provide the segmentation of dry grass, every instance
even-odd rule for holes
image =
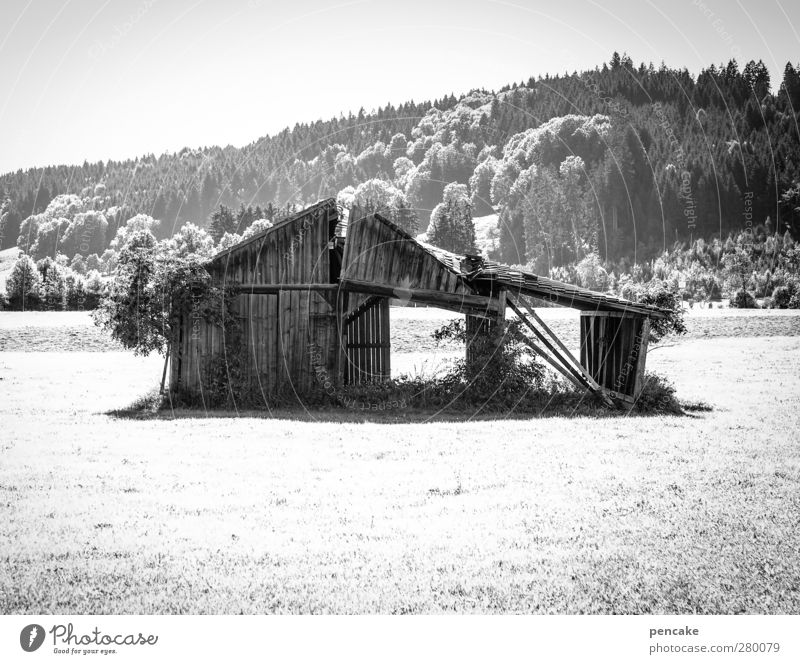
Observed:
[[[695,340],[653,352],[648,365],[675,380],[681,398],[709,401],[715,410],[692,417],[617,418],[606,420],[551,418],[522,421],[399,424],[190,417],[171,420],[122,420],[104,414],[144,394],[160,377],[160,361],[110,353],[0,353],[0,384],[3,388],[0,469],[0,612],[44,613],[437,612],[796,613],[800,608],[800,455],[797,432],[800,428],[800,338]]]

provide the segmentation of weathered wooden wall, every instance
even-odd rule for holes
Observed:
[[[186,312],[182,317],[176,341],[176,347],[172,349],[170,365],[170,385],[172,389],[185,389],[199,392],[202,399],[202,389],[207,372],[207,361],[213,355],[222,355],[223,336],[221,328],[208,324],[197,314],[193,312]]]
[[[320,382],[339,377],[336,291],[312,286],[329,284],[337,275],[331,274],[332,236],[339,217],[335,203],[329,200],[307,210],[302,214],[278,224],[267,232],[216,257],[210,266],[212,277],[219,283],[235,283],[241,286],[234,307],[241,329],[242,367],[251,386],[265,396],[279,394],[286,396],[307,392]],[[186,312],[172,359],[171,387],[201,394],[208,382],[208,370],[213,358],[225,358],[222,329],[208,324],[190,312]],[[273,292],[259,292],[258,286],[277,285]],[[291,289],[291,285],[310,287]]]
[[[460,275],[449,269],[398,228],[374,215],[367,216],[350,220],[348,228],[342,270],[342,279],[362,283],[372,283],[396,289],[396,297],[402,300],[405,290],[414,289],[438,291],[444,294],[474,294]]]
[[[646,359],[650,326],[649,318],[618,312],[587,312],[581,312],[580,330],[581,364],[601,387],[620,396],[635,400],[642,388]]]
[[[237,245],[227,252],[216,257],[212,264],[212,273],[215,278],[242,284],[293,284],[330,283],[330,244],[339,216],[335,203],[331,198],[287,220],[278,223],[265,234],[255,236],[248,242]]]

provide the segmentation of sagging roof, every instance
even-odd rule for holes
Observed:
[[[632,301],[613,295],[601,293],[541,276],[492,261],[477,255],[459,255],[417,240],[396,225],[379,214],[374,214],[377,218],[411,241],[420,246],[448,269],[458,275],[477,292],[483,292],[497,286],[505,287],[512,293],[527,295],[558,305],[586,311],[616,311],[660,318],[665,316],[665,311],[657,307]]]
[[[558,281],[489,261],[477,256],[465,256],[461,267],[469,283],[482,283],[502,284],[514,292],[529,295],[559,305],[587,311],[618,311],[662,318],[666,312],[655,306],[635,302],[616,296],[599,292]]]
[[[469,254],[461,255],[441,249],[413,237],[406,231],[378,213],[370,215],[389,227],[403,239],[418,246],[477,293],[483,293],[501,286],[513,293],[528,295],[558,305],[586,311],[615,311],[661,318],[667,312],[657,307],[635,302],[616,296],[587,289],[555,280],[486,259],[481,256]],[[215,255],[210,262],[214,262],[225,256],[239,251],[283,227],[318,211],[338,207],[335,199],[328,197],[276,223],[271,227]],[[342,226],[353,227],[354,215],[368,216],[353,210],[350,215],[349,223],[339,223],[337,230]]]

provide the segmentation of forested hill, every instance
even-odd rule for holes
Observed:
[[[294,127],[241,148],[210,147],[127,160],[30,169],[0,176],[2,247],[14,246],[23,227],[28,242],[58,225],[46,209],[56,194],[77,194],[104,237],[91,245],[101,253],[128,218],[140,212],[161,220],[160,233],[168,236],[188,220],[206,228],[218,207],[256,206],[267,216],[329,196],[378,202],[411,230],[425,231],[435,206],[463,204],[473,216],[500,213],[498,258],[511,263],[568,263],[595,249],[608,259],[628,255],[634,248],[651,255],[676,240],[724,235],[750,225],[800,235],[800,68],[787,64],[781,81],[771,81],[762,62],[708,67],[695,78],[688,71],[634,64],[615,53],[610,62],[588,72],[534,79],[493,92],[481,90],[424,103],[409,103]]]

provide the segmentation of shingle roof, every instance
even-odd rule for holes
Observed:
[[[658,307],[635,302],[613,295],[598,292],[561,282],[529,272],[491,261],[476,255],[459,255],[420,241],[414,240],[447,267],[461,274],[467,283],[479,290],[483,290],[488,286],[501,284],[513,293],[532,296],[559,305],[587,311],[618,311],[662,318],[666,312]]]

